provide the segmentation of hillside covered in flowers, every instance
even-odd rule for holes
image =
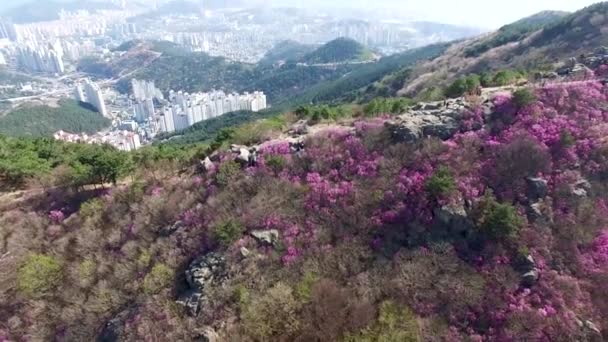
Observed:
[[[486,100],[462,101],[458,110],[445,110],[449,103],[419,104],[418,109],[396,116],[381,113],[328,124],[306,110],[298,111],[300,121],[289,130],[260,141],[247,141],[248,145],[219,149],[189,167],[160,172],[152,165],[141,177],[128,177],[114,187],[73,192],[53,187],[44,192],[28,192],[0,202],[0,341],[120,341],[604,341],[608,336],[608,88],[598,81],[579,81],[495,93]]]

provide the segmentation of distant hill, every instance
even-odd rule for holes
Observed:
[[[123,56],[111,62],[92,59],[81,60],[79,70],[101,77],[112,78],[121,78],[117,85],[119,91],[126,93],[130,91],[131,78],[153,80],[161,90],[208,91],[214,89],[242,92],[256,90],[265,91],[272,103],[299,95],[316,84],[342,76],[355,67],[347,65],[332,68],[297,65],[294,61],[278,67],[262,63],[256,65],[231,61],[222,57],[214,57],[203,53],[189,52],[172,43],[162,41],[150,42],[135,41],[125,43],[115,50],[120,51],[127,50]]]
[[[9,9],[1,13],[1,17],[7,17],[11,19],[16,23],[28,23],[44,21],[59,20],[59,12],[63,9],[67,11],[86,10],[90,11],[105,10],[120,9],[116,6],[108,1],[92,1],[88,0],[80,1],[70,1],[66,2],[62,1],[57,1],[37,0],[39,1],[28,2],[18,6]]]
[[[271,65],[278,62],[283,61],[294,61],[299,60],[303,58],[308,54],[315,50],[315,46],[303,44],[291,40],[287,40],[277,44],[265,54],[265,55],[259,63],[263,65]]]
[[[585,52],[593,51],[598,47],[608,45],[608,36],[604,33],[608,28],[608,3],[602,2],[588,7],[576,12],[568,14],[560,12],[544,12],[518,21],[504,27],[492,34],[455,43],[436,59],[419,65],[412,70],[399,94],[410,95],[416,94],[432,85],[438,86],[445,85],[459,77],[468,74],[490,72],[503,69],[516,69],[533,70],[547,67]]]
[[[546,25],[557,22],[569,14],[568,12],[552,11],[544,11],[528,17],[524,18],[513,23],[502,27],[495,33],[486,39],[480,42],[475,44],[466,50],[467,57],[472,57],[477,56],[493,48],[497,47],[522,39],[527,35],[542,28]]]
[[[338,38],[329,42],[303,57],[299,62],[311,64],[322,64],[348,62],[353,62],[369,60],[373,57],[371,51],[353,39],[345,38]]]
[[[441,55],[450,45],[449,43],[429,45],[425,47],[409,50],[405,52],[381,58],[378,62],[366,64],[354,69],[349,73],[344,76],[337,79],[321,83],[310,89],[297,100],[304,103],[309,102],[317,103],[322,102],[347,102],[359,100],[368,97],[367,93],[372,92],[377,96],[386,97],[403,86],[406,78],[410,71],[417,63],[435,58]],[[377,82],[392,75],[392,82],[388,85],[393,89],[384,91],[375,88]]]
[[[110,121],[103,117],[87,104],[81,103],[71,100],[62,100],[57,107],[24,105],[0,117],[0,134],[11,136],[46,137],[52,136],[56,131],[63,130],[76,133],[94,133],[110,126]]]

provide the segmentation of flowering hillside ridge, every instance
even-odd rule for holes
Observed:
[[[548,84],[511,93],[500,92],[484,102],[466,101],[423,105],[396,117],[361,118],[319,130],[309,125],[308,133],[262,142],[257,147],[237,146],[211,154],[195,169],[160,180],[151,176],[87,195],[56,193],[29,199],[24,205],[3,207],[0,213],[1,240],[10,258],[0,259],[0,330],[0,340],[38,339],[73,340],[194,340],[198,338],[233,341],[602,341],[608,324],[608,297],[603,288],[608,275],[608,199],[605,192],[608,169],[608,88],[599,81]]]

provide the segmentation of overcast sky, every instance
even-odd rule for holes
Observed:
[[[519,19],[544,10],[551,10],[574,11],[599,1],[597,0],[332,0],[286,0],[281,3],[290,3],[309,8],[312,4],[339,5],[348,7],[353,6],[370,9],[399,8],[405,17],[419,19],[430,20],[448,23],[490,28],[496,28]]]

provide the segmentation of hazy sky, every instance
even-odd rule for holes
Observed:
[[[424,19],[455,24],[462,24],[479,27],[496,28],[524,17],[545,10],[551,10],[574,11],[599,1],[600,0],[332,0],[295,0],[289,1],[285,0],[281,3],[290,3],[306,7],[317,4],[364,7],[370,9],[397,8],[407,17]]]
[[[354,8],[362,8],[366,10],[383,10],[389,15],[418,20],[431,20],[446,23],[488,28],[496,28],[524,17],[545,10],[575,11],[600,0],[240,0],[246,3],[257,4],[269,4],[295,6],[307,8],[319,6],[324,6]],[[35,0],[0,0],[0,11],[3,7],[14,6],[20,3],[30,2]],[[137,1],[153,2],[157,0],[127,0],[127,2]],[[96,1],[112,1],[110,0],[92,0]],[[56,0],[39,0],[43,1],[58,1]],[[72,0],[59,0],[63,1],[74,1]]]

